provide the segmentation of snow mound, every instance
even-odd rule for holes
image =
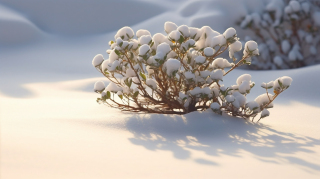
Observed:
[[[216,31],[222,32],[229,27],[232,26],[239,16],[245,16],[246,11],[259,11],[263,8],[265,0],[258,1],[252,0],[236,0],[238,1],[230,0],[223,1],[195,1],[188,3],[184,3],[187,4],[183,6],[179,11],[180,15],[190,19],[190,26],[198,27],[207,26],[214,27],[213,29],[218,30]]]
[[[11,0],[2,0],[2,3],[28,16],[38,27],[44,31],[51,33],[63,35],[81,35],[103,33],[113,31],[125,26],[131,26],[163,12],[164,8],[158,5],[156,5],[150,2],[142,1],[88,1],[68,0],[69,1],[61,0],[50,1],[36,0],[31,1]]]
[[[26,18],[13,10],[4,6],[0,4],[0,25],[1,23],[0,32],[0,45],[7,45],[20,44],[28,42],[36,39],[40,36],[42,32],[31,22]]]
[[[199,12],[200,11],[202,6],[199,6],[199,2],[189,1],[189,4],[188,2],[186,3],[185,4],[180,11],[180,15],[182,15],[184,17],[188,17],[193,15]]]

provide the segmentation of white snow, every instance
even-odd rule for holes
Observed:
[[[200,71],[200,75],[202,78],[206,78],[211,75],[211,71],[206,70],[204,71]]]
[[[270,88],[273,88],[274,84],[274,81],[271,81],[267,83],[262,83],[261,87],[264,88],[268,88],[266,89]]]
[[[104,60],[101,65],[101,68],[104,73],[106,69],[107,71],[108,69],[110,64],[110,60],[108,59],[106,60]]]
[[[191,37],[195,40],[198,40],[202,34],[201,33],[200,29],[198,28],[193,27],[189,27],[190,37]]]
[[[168,53],[167,58],[177,58],[178,57],[176,53],[177,52],[175,52],[172,50]]]
[[[117,37],[115,41],[117,45],[119,45],[124,42],[123,41],[120,37]]]
[[[292,8],[290,6],[286,6],[284,10],[286,14],[291,14],[292,12]]]
[[[234,91],[236,92],[232,92],[234,93],[232,94],[235,98],[239,104],[240,107],[245,106],[246,102],[246,97],[239,92],[238,91]]]
[[[254,41],[247,41],[245,44],[245,50],[254,51],[257,49],[258,49],[258,44]]]
[[[295,50],[293,49],[289,52],[288,57],[290,61],[294,61],[297,60],[297,56]]]
[[[118,91],[117,94],[117,95],[121,96],[119,95],[123,95],[123,92],[122,91]]]
[[[138,78],[139,77],[132,77],[132,81],[137,84],[141,83],[140,82]]]
[[[219,94],[219,89],[217,88],[211,88],[212,93],[213,91],[214,96],[216,96],[216,98]],[[215,83],[214,82],[214,84],[215,84]]]
[[[190,36],[190,34],[189,27],[185,25],[182,25],[178,27],[177,30],[178,31],[185,37],[186,37],[186,38]]]
[[[280,78],[282,79],[281,80],[284,87],[290,86],[292,82],[293,81],[291,77],[285,76],[284,76]]]
[[[258,112],[260,109],[260,105],[255,101],[251,101],[247,103],[246,102],[246,107],[247,107],[252,111]]]
[[[147,61],[147,64],[152,65],[153,63],[153,65],[157,63],[155,60],[155,56],[150,56]]]
[[[211,47],[215,47],[217,45],[222,46],[226,44],[226,38],[221,34],[219,35],[218,35],[212,38],[211,45],[210,43]]]
[[[237,85],[241,85],[242,83],[242,82],[246,81],[251,82],[251,80],[252,76],[249,74],[244,74],[240,76],[239,76],[236,81]]]
[[[270,113],[267,109],[263,109],[261,113],[261,117],[266,117],[270,115]]]
[[[183,93],[184,92],[179,92],[179,97],[182,101],[183,99],[188,97],[189,96]]]
[[[212,44],[212,39],[216,36],[220,35],[221,34],[216,31],[215,31],[208,26],[204,26],[200,29],[201,37],[200,35],[200,40],[197,41],[196,44],[197,49],[200,49],[211,46]],[[220,43],[222,42],[220,38]],[[222,34],[221,36],[224,38]]]
[[[219,69],[215,69],[217,70],[214,70],[210,76],[211,79],[214,80],[222,80],[223,78],[223,74],[224,74],[223,70]]]
[[[133,69],[132,68],[128,68],[127,70],[126,68],[126,77],[135,77],[136,75]]]
[[[222,91],[226,91],[227,89],[227,87],[223,86],[221,86],[220,89]]]
[[[109,59],[110,63],[112,63],[120,57],[115,53],[115,49],[114,51],[113,49],[109,55]]]
[[[239,109],[240,107],[240,105],[237,99],[236,99],[232,102],[231,102],[234,108]]]
[[[190,46],[194,46],[195,44],[195,40],[191,39],[188,40],[184,43],[187,44]]]
[[[92,61],[92,65],[95,67],[100,66],[98,65],[102,65],[101,64],[104,60],[103,55],[101,54],[99,54],[95,56]]]
[[[150,50],[150,46],[146,44],[145,44],[139,47],[139,55],[146,55]]]
[[[212,38],[210,46],[214,48],[215,47],[221,44],[221,38],[224,38],[220,35],[218,36],[216,36]]]
[[[269,93],[268,92],[268,96],[267,93],[265,93],[260,95],[254,100],[260,105],[258,106],[263,107],[269,103],[271,99],[272,100],[273,99],[273,95]],[[273,102],[272,102],[266,107],[273,107]]]
[[[123,90],[122,93],[125,94],[130,94],[130,88],[127,86],[126,86],[121,89]]]
[[[283,61],[281,57],[279,56],[275,56],[273,60],[274,63],[280,67],[281,67],[281,66],[283,63]]]
[[[118,31],[114,37],[116,40],[119,36],[121,39],[128,41],[126,40],[129,40],[129,36],[131,39],[134,35],[134,32],[131,28],[126,26],[127,27],[123,27],[120,29]]]
[[[235,101],[235,97],[232,95],[227,95],[226,97],[226,101],[229,103],[231,103]]]
[[[206,47],[204,50],[204,55],[208,57],[212,56],[215,52],[215,49],[214,49],[210,47]]]
[[[270,12],[274,12],[275,20],[273,24],[273,26],[277,26],[280,22],[282,15],[282,11],[284,4],[285,3],[281,0],[280,1],[278,0],[272,0],[267,4],[266,9],[266,10]]]
[[[195,87],[195,88],[187,92],[191,95],[194,96],[195,96],[201,93],[201,88],[199,87]]]
[[[103,82],[101,81],[97,81],[94,85],[94,91],[101,91],[105,89],[105,86]]]
[[[167,34],[170,34],[172,31],[177,30],[178,27],[175,23],[168,21],[166,23],[165,21],[164,28]]]
[[[105,91],[115,92],[115,93],[122,90],[123,89],[114,83],[112,82],[111,81],[105,89]]]
[[[236,36],[236,30],[233,28],[231,27],[227,29],[223,34],[226,40],[227,39],[232,38]]]
[[[220,105],[216,102],[212,103],[211,102],[210,108],[214,110],[219,110],[220,109]]]
[[[310,34],[308,35],[306,35],[305,39],[307,43],[311,44],[313,40],[313,36]]]
[[[283,77],[278,78],[274,81],[274,85],[273,87],[275,91],[279,91],[280,89],[284,89],[290,86],[293,80],[291,77],[287,76],[283,76]],[[279,80],[282,85],[282,88],[281,85],[279,84]]]
[[[315,11],[312,16],[314,21],[317,26],[320,26],[320,11]]]
[[[289,3],[290,6],[294,12],[299,12],[301,8],[301,6],[299,2],[295,0],[291,0]]]
[[[233,52],[237,52],[241,50],[242,48],[242,43],[239,41],[237,41],[233,43],[229,46],[230,48]]]
[[[209,95],[211,93],[211,89],[209,87],[206,87],[202,88],[202,93],[205,94]]]
[[[242,94],[249,93],[247,92],[251,89],[250,86],[250,82],[248,81],[243,81],[239,86],[239,92]]]
[[[108,71],[112,72],[116,70],[116,69],[120,64],[121,63],[117,60],[113,62],[109,68],[108,66]]]
[[[174,30],[170,32],[169,37],[171,39],[174,41],[178,42],[180,38],[181,34],[178,30]]]
[[[263,9],[269,1],[240,0],[192,1],[84,1],[68,0],[43,1],[1,0],[0,5],[0,70],[1,76],[0,93],[1,125],[0,162],[1,178],[20,179],[43,178],[47,179],[64,178],[86,179],[91,178],[140,178],[237,178],[300,178],[317,179],[320,174],[319,111],[319,90],[318,75],[320,66],[316,65],[297,69],[285,70],[252,71],[235,69],[223,78],[223,90],[232,85],[238,76],[248,73],[256,83],[266,82],[288,74],[294,80],[291,86],[274,101],[275,107],[268,110],[273,114],[256,124],[246,120],[216,114],[210,110],[182,115],[132,114],[97,104],[95,99],[102,96],[91,91],[96,81],[111,83],[90,65],[91,58],[100,53],[112,64],[119,58],[105,52],[108,47],[108,41],[115,40],[114,36],[118,29],[126,25],[130,26],[135,32],[140,29],[147,29],[152,33],[164,33],[163,24],[168,20],[180,25],[185,24],[189,26],[190,36],[200,29],[192,28],[207,25],[221,33],[227,28],[232,26],[238,31],[238,35],[242,40],[245,36],[233,23],[248,12],[257,12]],[[253,88],[246,97],[249,102],[266,90],[258,86]],[[155,51],[158,45],[165,42],[171,45],[166,36],[158,34],[152,37],[157,39],[152,48]],[[218,95],[219,89],[215,83],[211,87],[211,94]],[[217,102],[206,104],[215,109],[221,108]],[[131,89],[124,86],[122,93],[127,95]],[[131,38],[134,48],[138,48],[138,41]],[[195,38],[203,37],[200,31]],[[191,103],[191,96],[184,103]],[[202,88],[200,92],[207,92],[207,88]],[[234,91],[232,95],[240,102]],[[318,14],[309,14],[315,19]],[[138,89],[132,84],[132,91]],[[136,77],[131,71],[129,76]]]
[[[219,69],[223,69],[229,67],[230,67],[234,64],[227,62],[229,61],[223,58],[219,58],[215,59],[212,63],[212,66],[215,68]]]
[[[315,46],[310,46],[309,50],[312,55],[316,55],[317,54],[317,50]]]
[[[170,42],[166,36],[160,33],[156,33],[153,37],[152,39],[154,43],[155,44],[151,47],[154,49],[156,49],[158,45],[164,42],[165,42],[170,45],[171,44],[173,43],[171,42]]]
[[[211,93],[211,89],[208,87],[203,88],[197,87],[195,87],[195,88],[189,91],[189,94],[193,96],[198,96],[200,94],[205,94],[209,95]]]
[[[238,77],[236,82],[238,87],[238,89],[241,94],[245,94],[249,92],[251,88],[252,83],[251,80],[251,75],[249,74],[244,74]]]
[[[195,74],[189,71],[185,72],[184,74],[186,78],[187,79],[191,79],[195,80]]]
[[[301,7],[302,9],[306,14],[309,13],[310,9],[310,4],[307,2],[302,2]]]
[[[130,45],[128,41],[123,41],[123,43],[119,45],[121,48],[121,49],[125,49],[128,48],[129,50],[129,45]]]
[[[140,45],[149,44],[152,40],[151,36],[149,35],[142,35],[139,39],[139,43]]]
[[[156,88],[157,90],[157,82],[153,79],[147,79],[146,82],[147,85],[151,87],[151,88],[155,90]]]
[[[195,59],[195,63],[198,64],[202,64],[206,61],[206,57],[202,56],[197,56]]]
[[[259,27],[261,22],[261,18],[260,14],[255,12],[256,13],[252,13],[251,15],[253,22],[255,26]]]
[[[171,50],[170,45],[164,42],[160,44],[157,46],[157,48],[156,52],[159,53],[159,52],[163,54],[168,54],[170,51]]]
[[[232,58],[234,57],[234,53],[240,51],[242,48],[242,43],[239,41],[237,41],[229,45],[229,57]]]
[[[171,58],[169,59],[165,62],[166,72],[169,76],[171,76],[173,72],[178,71],[178,68],[179,70],[181,63],[180,65],[180,61],[176,59]]]
[[[139,38],[144,35],[151,36],[151,34],[148,30],[142,29],[141,29],[136,32],[136,36]]]
[[[137,49],[139,44],[138,40],[134,39],[130,42],[132,45],[132,49]]]
[[[154,72],[153,68],[152,70],[150,66],[147,66],[146,69],[148,73],[148,75],[152,75]]]
[[[241,23],[240,26],[241,28],[245,28],[252,20],[252,16],[248,14],[247,14],[244,19]]]
[[[283,40],[281,43],[281,47],[284,53],[286,53],[290,50],[291,46],[288,40]]]

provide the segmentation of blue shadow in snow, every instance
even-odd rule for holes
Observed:
[[[134,137],[129,139],[132,144],[139,145],[153,151],[160,150],[171,151],[176,159],[187,159],[191,157],[190,149],[202,151],[211,156],[216,156],[227,155],[237,157],[242,157],[239,151],[243,150],[252,153],[258,160],[270,163],[279,163],[280,160],[292,164],[298,165],[307,170],[315,170],[320,171],[320,166],[309,162],[302,159],[297,156],[284,157],[280,154],[294,154],[298,152],[312,153],[316,152],[306,148],[320,145],[320,140],[309,137],[301,136],[291,133],[278,131],[269,126],[260,123],[254,124],[243,119],[228,117],[223,117],[207,112],[194,112],[183,116],[173,115],[160,115],[156,114],[148,115],[132,115],[128,120],[125,127],[134,134]],[[204,159],[195,159],[196,163],[207,165],[219,165],[218,163]]]

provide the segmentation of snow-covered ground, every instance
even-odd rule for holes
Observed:
[[[151,33],[164,32],[163,25],[165,21],[172,21],[179,25],[198,26],[209,25],[220,33],[232,25],[234,20],[247,11],[261,10],[264,1],[247,0],[179,1],[101,1],[57,0],[53,1],[33,0],[28,1],[18,0],[0,0],[0,123],[1,127],[0,154],[0,179],[44,178],[193,178],[320,178],[320,138],[319,125],[320,98],[319,87],[320,65],[291,70],[271,71],[254,71],[234,70],[224,80],[226,85],[233,85],[240,74],[250,73],[256,85],[248,97],[251,100],[265,91],[258,85],[285,75],[293,77],[292,86],[275,101],[275,108],[270,110],[271,116],[256,124],[240,119],[219,116],[209,112],[195,112],[183,116],[138,114],[124,113],[96,103],[97,94],[92,91],[94,82],[103,79],[91,64],[92,58],[99,53],[106,55],[105,51],[108,47],[108,41],[112,39],[117,29],[127,25],[131,26],[135,31],[139,29],[148,29]],[[241,39],[241,31],[237,32]]]

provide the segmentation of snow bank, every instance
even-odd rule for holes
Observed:
[[[34,41],[40,38],[42,34],[41,30],[40,30],[28,19],[18,12],[0,4],[0,25],[1,23],[0,32],[0,45],[12,45],[23,44],[27,43],[31,41]]]
[[[79,35],[85,35],[109,32],[116,30],[124,26],[131,26],[152,17],[164,12],[166,10],[161,5],[146,1],[102,1],[96,0],[92,1],[64,0],[47,1],[39,0],[26,1],[18,0],[1,0],[1,3],[24,14],[42,30],[51,33],[70,36]]]
[[[234,24],[235,20],[239,18],[239,16],[245,16],[249,10],[251,13],[252,11],[257,12],[261,11],[264,7],[267,0],[255,1],[257,0],[236,0],[238,1],[230,0],[225,0],[221,1],[189,1],[183,4],[181,9],[179,13],[184,17],[190,19],[190,24],[186,24],[194,27],[201,27],[207,25],[218,31],[222,33],[228,28]]]

